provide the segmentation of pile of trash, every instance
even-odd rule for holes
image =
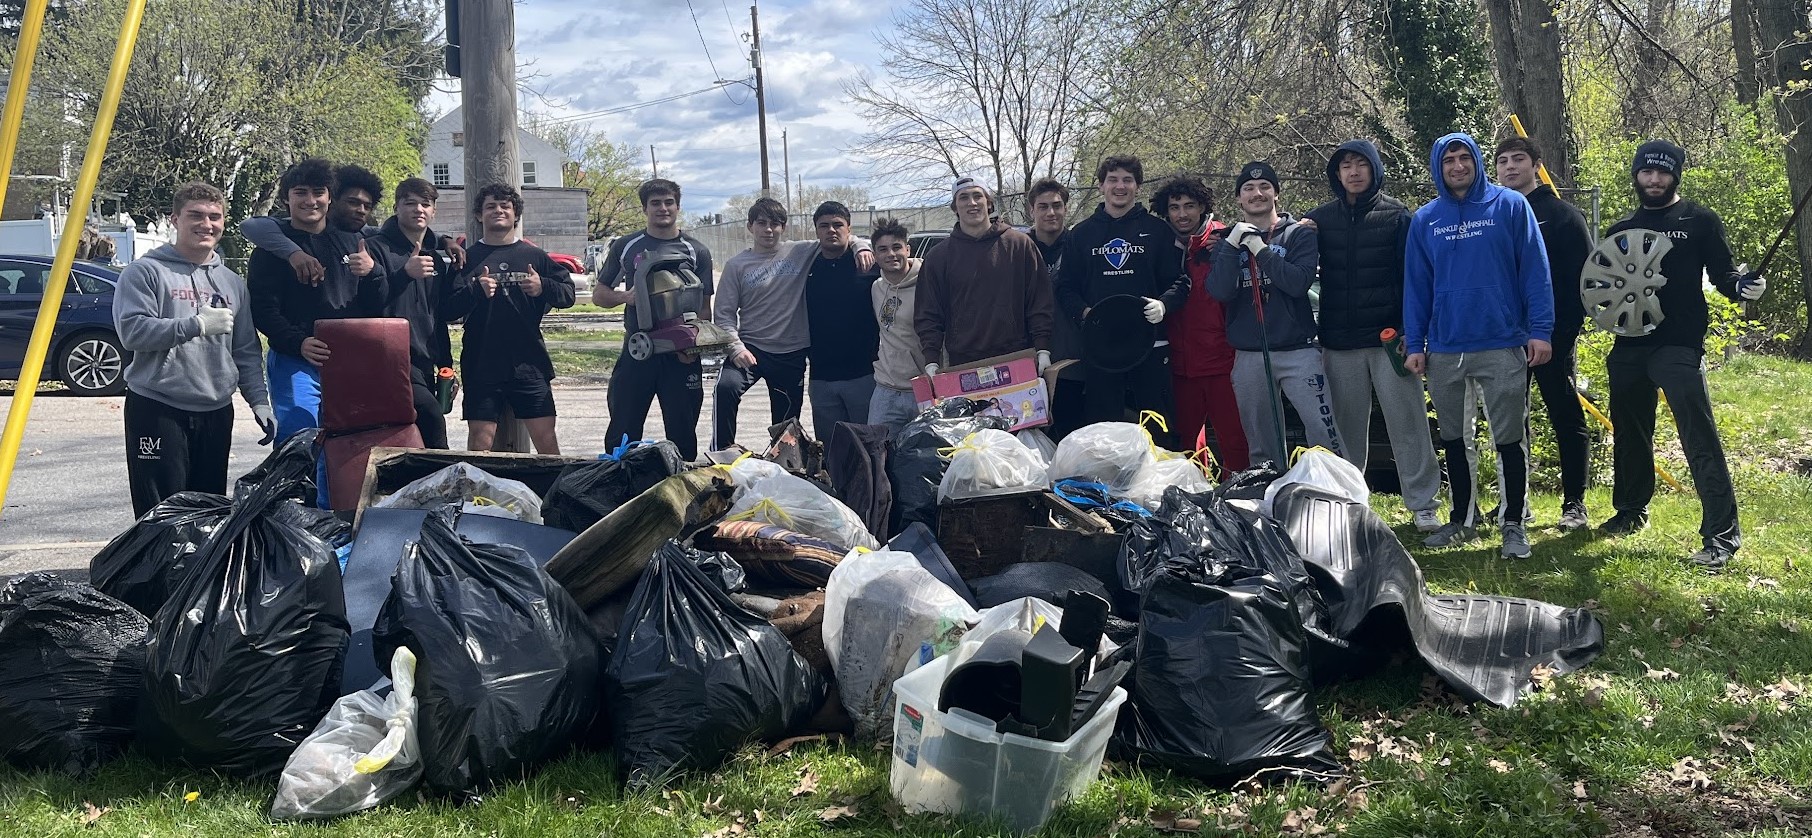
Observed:
[[[950,398],[893,434],[847,425],[828,454],[792,422],[762,456],[733,450],[687,464],[668,443],[627,444],[595,460],[469,456],[451,465],[423,466],[360,501],[356,526],[303,503],[314,496],[314,441],[292,439],[226,496],[182,494],[163,502],[94,557],[92,586],[30,576],[0,590],[0,758],[26,768],[86,774],[129,746],[198,768],[277,778],[274,819],[323,819],[371,808],[413,790],[462,799],[526,776],[573,749],[611,749],[628,788],[657,788],[681,773],[714,770],[745,744],[822,731],[892,742],[892,791],[908,809],[991,816],[1024,831],[1093,782],[1106,754],[1220,784],[1252,777],[1329,779],[1342,771],[1314,704],[1315,684],[1356,675],[1405,646],[1462,694],[1506,707],[1530,687],[1533,670],[1560,674],[1588,664],[1602,648],[1602,627],[1585,611],[1505,597],[1431,597],[1408,553],[1365,503],[1363,479],[1338,457],[1310,450],[1286,473],[1260,467],[1216,485],[1197,459],[1158,448],[1140,425],[1102,422],[1053,443],[1036,429],[1015,434],[976,403]]]

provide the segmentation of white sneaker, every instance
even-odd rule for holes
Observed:
[[[1442,525],[1441,521],[1436,510],[1420,510],[1413,513],[1415,526],[1418,531],[1426,533],[1431,533],[1440,529]]]

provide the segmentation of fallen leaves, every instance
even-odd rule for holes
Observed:
[[[809,765],[801,769],[798,782],[791,791],[790,797],[795,798],[812,794],[817,791],[819,778]]]
[[[92,827],[98,820],[111,811],[111,807],[98,807],[90,801],[84,801],[82,805],[84,810],[81,816],[82,827]]]
[[[1685,785],[1689,788],[1696,791],[1710,789],[1714,784],[1710,776],[1703,771],[1702,766],[1698,759],[1689,756],[1683,757],[1674,764],[1670,770],[1669,775],[1672,782],[1679,785]]]
[[[859,814],[859,809],[853,804],[828,807],[822,810],[817,814],[820,821],[827,824],[832,823],[848,818],[853,818]]]
[[[796,746],[808,742],[818,741],[827,743],[841,740],[843,735],[834,733],[828,734],[816,734],[788,737],[776,743],[767,750],[767,756],[774,757],[787,753]]]
[[[1572,791],[1574,798],[1578,800],[1585,800],[1590,798],[1585,784],[1583,780],[1576,780],[1573,786]]]
[[[1646,670],[1645,675],[1648,679],[1660,681],[1677,681],[1681,679],[1681,674],[1669,668],[1658,670],[1651,667],[1645,667]]]

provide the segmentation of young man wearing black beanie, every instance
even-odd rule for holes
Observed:
[[[1711,210],[1677,195],[1687,155],[1678,145],[1654,139],[1637,148],[1631,172],[1640,206],[1606,233],[1609,238],[1628,232],[1634,244],[1646,230],[1658,233],[1672,243],[1659,264],[1666,283],[1653,291],[1660,318],[1636,329],[1647,334],[1620,334],[1607,358],[1611,419],[1615,428],[1613,504],[1617,512],[1600,530],[1613,535],[1636,532],[1646,526],[1655,484],[1653,443],[1657,387],[1666,395],[1700,502],[1702,549],[1689,556],[1689,563],[1713,574],[1724,569],[1742,542],[1734,489],[1713,413],[1702,361],[1709,314],[1700,279],[1707,275],[1718,291],[1733,301],[1758,300],[1766,289],[1766,280],[1754,272],[1737,273],[1721,219]]]

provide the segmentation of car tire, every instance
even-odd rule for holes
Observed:
[[[89,331],[72,336],[64,342],[55,358],[55,369],[58,377],[74,394],[82,396],[106,396],[119,395],[126,390],[125,372],[126,355],[116,336],[107,332]]]

